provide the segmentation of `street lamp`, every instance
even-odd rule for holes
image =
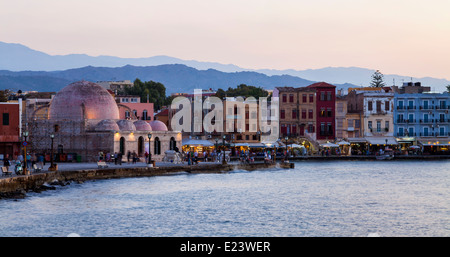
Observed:
[[[217,161],[219,161],[218,158],[218,143],[219,139],[217,138],[215,138],[216,145],[215,152],[215,157]]]
[[[153,135],[149,133],[148,136],[149,142],[149,146],[148,151],[149,149],[148,156],[148,164],[152,163],[151,162],[151,152],[150,141],[152,136]]]
[[[225,158],[225,139],[226,137],[227,136],[223,135],[223,159],[222,163],[223,165],[227,164]]]
[[[285,139],[286,145],[286,154],[285,161],[288,161],[288,138],[286,135]]]
[[[55,135],[53,133],[50,135],[51,141],[51,154],[50,158],[51,164],[49,170],[51,171],[55,170],[54,164],[53,161],[53,144]]]
[[[27,140],[28,135],[29,135],[28,131],[24,131],[22,132],[24,139],[24,144],[23,142],[24,150],[24,164],[25,164],[23,168],[23,173],[26,174],[27,174],[28,170],[27,169],[27,152],[26,147],[28,143]]]

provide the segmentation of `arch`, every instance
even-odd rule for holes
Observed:
[[[142,120],[148,120],[148,112],[145,108],[142,113]]]
[[[161,143],[159,137],[156,137],[154,141],[154,154],[156,155],[160,155],[161,153]]]
[[[144,143],[144,139],[141,135],[138,139],[138,156],[142,156],[144,154],[145,148],[144,150],[145,145]]]
[[[125,144],[125,139],[126,138],[122,137],[120,139],[119,151],[121,154],[125,154],[125,149],[126,151]]]
[[[176,148],[176,142],[174,137],[171,137],[170,140],[169,150],[175,150]]]

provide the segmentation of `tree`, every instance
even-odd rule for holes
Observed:
[[[245,84],[241,84],[234,88],[229,87],[226,91],[222,89],[218,89],[216,93],[216,96],[220,98],[227,97],[236,97],[241,96],[245,98],[249,97],[251,96],[257,98],[255,99],[259,99],[259,97],[266,97],[268,96],[268,92],[264,89],[260,87],[250,86]]]
[[[445,86],[447,87],[447,92],[450,93],[450,85]]]
[[[132,87],[128,87],[123,90],[120,94],[131,95],[139,95],[142,103],[147,102],[148,98],[150,103],[154,103],[155,110],[159,110],[162,106],[170,104],[170,97],[166,97],[166,89],[164,85],[158,82],[151,81],[143,82],[139,79],[136,79]]]
[[[384,78],[383,74],[378,70],[372,75],[372,80],[370,84],[371,87],[384,87],[385,85],[383,78]]]
[[[10,91],[7,89],[3,90],[0,90],[0,102],[7,102],[10,95]]]

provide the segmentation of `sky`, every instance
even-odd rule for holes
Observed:
[[[432,77],[450,79],[450,0],[377,0],[220,0],[38,0],[0,0],[0,41],[25,45],[33,49],[54,55],[77,54],[87,54],[92,56],[107,55],[122,57],[149,57],[159,55],[166,55],[187,60],[209,61],[235,65],[250,69],[292,69],[299,70],[329,67],[356,67],[377,69],[384,73],[420,77]]]

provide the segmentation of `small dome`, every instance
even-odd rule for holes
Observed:
[[[116,122],[118,126],[121,131],[136,131],[136,128],[132,121],[128,120],[120,120]]]
[[[137,131],[152,131],[152,128],[149,123],[143,120],[139,120],[134,122],[134,125]]]
[[[114,120],[106,119],[108,120],[103,120],[96,125],[95,127],[95,131],[118,131],[120,130],[118,125]]]
[[[168,131],[168,129],[166,125],[162,122],[158,120],[155,120],[150,122],[150,126],[151,126],[153,131]]]

